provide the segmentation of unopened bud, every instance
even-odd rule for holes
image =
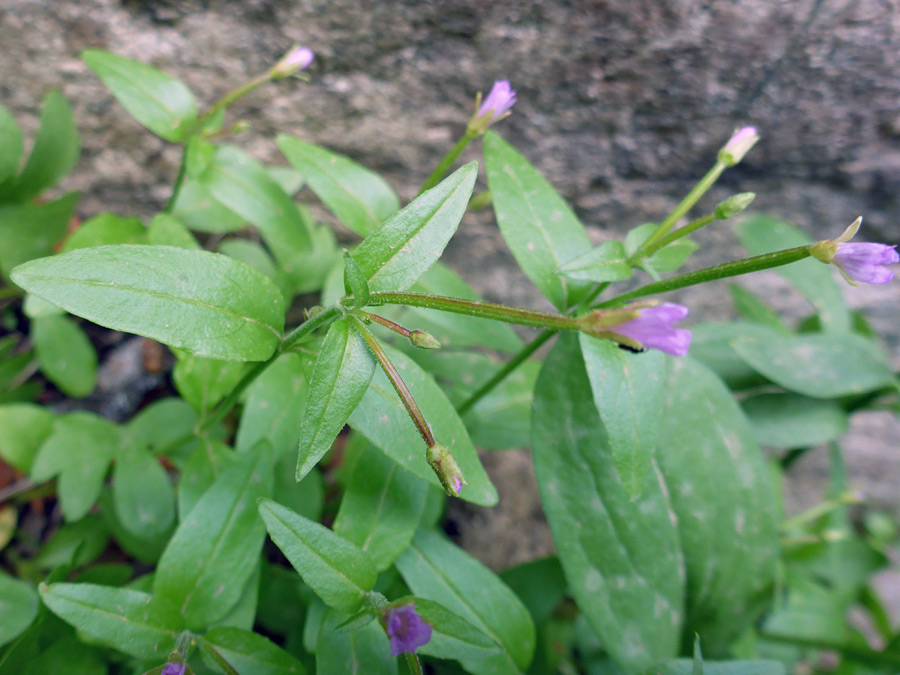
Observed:
[[[237,120],[232,126],[229,132],[232,135],[238,135],[249,131],[252,127],[251,123],[247,120]]]
[[[755,127],[748,126],[737,130],[726,144],[720,151],[718,157],[719,161],[728,167],[732,167],[741,161],[746,154],[755,144],[759,140],[759,136]]]
[[[271,79],[278,79],[286,78],[307,68],[314,61],[314,53],[309,48],[298,46],[293,46],[271,70]]]
[[[409,339],[411,344],[416,347],[423,349],[440,349],[442,345],[435,337],[425,331],[417,330],[410,331]]]
[[[463,476],[449,449],[442,445],[436,444],[426,449],[426,459],[440,481],[446,493],[450,496],[458,497],[463,486],[468,485]]]
[[[755,193],[749,192],[734,195],[723,201],[716,206],[714,213],[715,218],[721,220],[727,219],[741,212],[749,206],[755,198]]]

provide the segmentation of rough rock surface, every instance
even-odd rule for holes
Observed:
[[[84,145],[82,158],[64,188],[82,190],[81,216],[105,210],[149,216],[164,205],[180,159],[178,151],[134,123],[78,58],[82,48],[100,47],[153,64],[183,79],[206,104],[232,86],[263,70],[295,41],[311,46],[317,54],[309,85],[285,80],[252,94],[234,108],[234,117],[251,120],[254,129],[236,141],[264,161],[280,161],[272,139],[275,132],[287,132],[330,146],[381,172],[406,200],[465,125],[476,89],[487,89],[494,78],[508,77],[520,95],[514,114],[498,130],[529,157],[574,205],[596,241],[621,235],[632,225],[659,219],[709,166],[718,147],[738,124],[754,123],[764,139],[701,205],[709,206],[733,191],[757,191],[756,207],[799,224],[821,238],[838,234],[857,214],[865,214],[864,239],[893,242],[900,239],[900,128],[898,63],[900,11],[883,0],[703,0],[577,0],[565,3],[462,0],[435,2],[351,0],[83,0],[79,2],[4,0],[0,5],[0,98],[29,133],[35,128],[40,99],[49,87],[59,88],[73,102]],[[490,299],[541,306],[543,301],[513,264],[488,213],[468,217],[446,258]],[[897,419],[880,417],[872,425],[861,419],[850,434],[848,460],[856,484],[882,504],[900,513],[895,487],[900,481]],[[867,312],[900,363],[900,285],[848,291],[853,304]],[[702,232],[696,239],[708,244],[692,264],[697,267],[740,254],[726,227]],[[746,282],[791,315],[803,314],[804,306],[775,275],[764,274]],[[721,286],[684,293],[697,315],[725,317],[733,310]],[[811,456],[791,486],[791,494],[811,494],[790,503],[807,504],[819,494],[821,465]],[[510,465],[497,472],[517,476],[520,459],[510,454]]]

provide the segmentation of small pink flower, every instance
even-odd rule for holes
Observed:
[[[516,92],[512,90],[509,81],[505,80],[498,80],[494,82],[491,90],[477,111],[476,117],[480,118],[486,115],[491,114],[490,118],[487,125],[493,124],[506,114],[516,102]]]
[[[295,46],[286,54],[282,58],[272,69],[272,78],[277,79],[284,78],[306,69],[313,61],[315,57],[313,51],[306,47]]]
[[[414,653],[416,649],[426,644],[430,641],[433,631],[432,627],[421,618],[416,611],[416,605],[408,604],[386,609],[382,617],[382,622],[390,641],[391,654],[395,656],[404,653]]]
[[[720,151],[719,156],[719,160],[727,166],[733,166],[740,162],[746,154],[755,144],[759,140],[759,136],[755,127],[748,126],[737,130],[726,144]]]
[[[609,332],[629,338],[643,347],[654,349],[676,356],[682,356],[686,354],[691,342],[691,331],[684,329],[675,328],[671,325],[685,318],[689,311],[687,307],[672,303],[664,303],[659,305],[638,310],[639,316],[624,323],[608,327]]]
[[[895,274],[884,266],[900,263],[900,255],[896,252],[897,247],[878,243],[839,243],[831,261],[836,265],[849,277],[854,280],[872,284],[885,284],[890,282]]]

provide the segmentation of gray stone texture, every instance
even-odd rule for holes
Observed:
[[[509,78],[520,97],[512,116],[497,129],[535,163],[578,211],[595,242],[622,236],[632,225],[660,219],[710,166],[717,150],[737,125],[755,124],[764,138],[740,166],[730,171],[700,206],[709,208],[731,192],[756,191],[756,207],[800,225],[820,238],[835,236],[860,213],[865,216],[861,240],[896,242],[900,239],[900,79],[898,72],[900,9],[892,0],[576,0],[571,2],[340,0],[202,0],[0,0],[0,98],[30,134],[36,125],[39,102],[48,88],[59,88],[73,104],[84,144],[81,160],[63,187],[84,191],[79,214],[86,217],[105,210],[149,216],[165,205],[180,157],[177,149],[147,133],[126,114],[79,59],[80,50],[98,46],[154,65],[185,80],[204,104],[264,69],[296,41],[317,51],[308,85],[289,80],[266,86],[234,106],[231,119],[248,119],[254,128],[235,141],[264,161],[281,162],[272,137],[282,131],[329,146],[382,173],[404,199],[411,198],[432,167],[463,130],[477,89],[487,90],[495,78]],[[514,265],[488,212],[468,215],[445,258],[490,299],[542,307],[546,304]],[[848,439],[848,459],[855,482],[880,505],[900,511],[899,426],[895,417],[878,416],[875,422],[858,421]],[[900,366],[900,281],[888,287],[847,289],[852,304],[868,313]],[[741,255],[729,228],[720,223],[695,237],[705,246],[690,264],[699,267]],[[727,318],[734,312],[722,285],[712,285],[681,294],[695,317]],[[764,273],[744,282],[793,317],[807,309],[775,274]],[[820,496],[822,462],[810,455],[803,475],[791,480],[788,503],[800,508]],[[515,457],[499,474],[517,476],[528,469]],[[517,558],[511,554],[490,563],[499,567]],[[479,148],[472,146],[465,157],[477,159]]]

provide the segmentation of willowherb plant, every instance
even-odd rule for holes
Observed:
[[[33,201],[73,166],[80,145],[67,103],[55,93],[48,96],[30,157],[19,171],[22,137],[10,115],[0,107],[0,267],[7,335],[0,344],[0,457],[23,476],[5,491],[3,565],[16,575],[0,575],[0,672],[208,673],[455,673],[741,672],[777,673],[835,651],[845,668],[896,669],[900,640],[867,581],[895,536],[892,522],[871,513],[862,531],[851,525],[846,508],[859,499],[845,485],[839,440],[852,413],[879,408],[899,411],[897,380],[865,319],[846,309],[829,263],[850,282],[889,283],[898,256],[894,246],[851,242],[861,220],[834,239],[814,243],[792,226],[758,214],[740,220],[735,230],[751,257],[676,275],[698,246],[687,235],[743,213],[754,194],[736,194],[684,225],[682,221],[726,169],[739,163],[760,138],[755,127],[740,127],[719,152],[712,168],[667,217],[593,248],[575,213],[520,153],[489,129],[510,114],[518,95],[504,79],[477,101],[463,135],[405,207],[385,180],[343,156],[293,136],[275,140],[291,167],[266,167],[226,140],[247,124],[224,125],[229,105],[270,80],[305,76],[314,53],[298,45],[267,71],[201,111],[186,85],[150,67],[103,51],[85,51],[84,60],[139,123],[185,151],[170,201],[151,221],[100,213],[69,232],[78,194],[41,204]],[[529,446],[557,554],[495,574],[441,534],[445,496],[492,507],[499,497],[475,450]],[[42,388],[37,371],[69,397],[86,397],[95,387],[98,358],[80,324],[66,314],[167,344],[177,359],[171,378],[179,396],[155,400],[122,425],[90,412],[57,413],[34,404]],[[469,207],[478,174],[475,161],[450,172],[463,149],[482,137],[488,189],[476,199],[492,206],[502,235],[522,270],[557,310],[550,312],[486,302],[438,259]],[[757,295],[731,286],[740,321],[685,326],[689,308],[660,298],[672,290],[776,267],[816,311],[797,326],[787,325]],[[820,506],[789,519],[781,513],[774,479],[807,449],[830,445],[832,488]],[[292,198],[304,185],[361,240],[341,251],[330,228]],[[851,606],[868,613],[881,649],[859,640],[845,617]],[[288,310],[310,292],[322,299],[286,330]],[[52,511],[50,538],[14,523],[34,523],[44,505]],[[509,324],[541,330],[526,344]],[[556,339],[545,358],[537,350]]]

